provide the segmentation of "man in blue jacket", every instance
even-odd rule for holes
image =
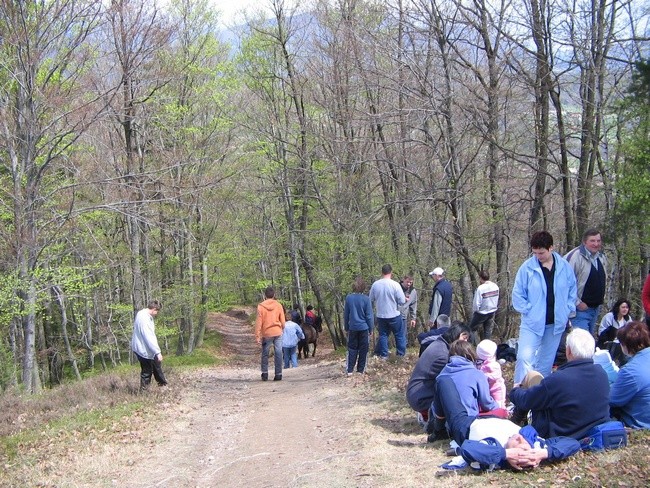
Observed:
[[[445,279],[444,271],[441,267],[437,267],[428,274],[431,276],[435,283],[433,287],[431,299],[428,311],[429,315],[429,324],[430,328],[437,328],[436,319],[441,314],[451,316],[452,301],[453,289],[451,283]]]
[[[532,425],[542,437],[568,436],[579,440],[593,427],[610,420],[609,411],[609,384],[607,375],[600,365],[594,364],[593,359],[595,341],[589,332],[582,329],[575,329],[567,335],[566,346],[567,362],[535,386],[523,389],[516,384],[510,394],[510,399],[517,409],[524,411],[532,411]]]
[[[511,467],[517,470],[537,467],[542,461],[553,461],[563,459],[577,453],[580,449],[580,443],[575,439],[568,437],[554,437],[545,439],[538,434],[533,427],[527,426],[521,429],[507,419],[489,418],[475,420],[471,426],[469,438],[462,443],[458,451],[466,463],[476,468],[491,470],[497,467]]]

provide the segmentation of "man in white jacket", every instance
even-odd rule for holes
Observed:
[[[151,382],[152,374],[160,387],[168,384],[161,367],[163,357],[156,337],[154,323],[154,318],[162,307],[162,304],[156,300],[151,300],[145,309],[140,310],[136,315],[133,327],[133,333],[131,343],[131,347],[140,362],[141,368],[141,382],[140,386],[141,390],[146,390]]]

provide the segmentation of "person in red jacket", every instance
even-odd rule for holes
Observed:
[[[262,345],[261,364],[261,378],[264,382],[268,380],[268,367],[269,351],[272,344],[274,347],[274,364],[275,372],[274,381],[282,380],[283,353],[282,348],[282,337],[285,321],[284,307],[275,298],[275,293],[273,287],[267,287],[264,292],[266,300],[260,303],[257,308],[257,315],[255,327],[255,335],[257,343]]]
[[[650,328],[650,272],[644,284],[642,292],[642,301],[646,319],[646,323]]]

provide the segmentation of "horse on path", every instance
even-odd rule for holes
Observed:
[[[313,348],[311,356],[314,357],[316,350],[319,333],[322,332],[322,320],[320,316],[317,316],[313,325],[304,323],[300,325],[306,338],[301,340],[298,342],[298,356],[300,359],[307,358],[309,354],[310,344],[313,344]]]

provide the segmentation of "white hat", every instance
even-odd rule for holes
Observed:
[[[441,276],[444,274],[444,270],[442,268],[438,267],[436,267],[428,274],[431,276],[438,275],[436,276]]]
[[[486,360],[495,356],[496,355],[497,345],[495,342],[486,339],[482,341],[478,344],[476,349],[477,355],[479,359]]]

